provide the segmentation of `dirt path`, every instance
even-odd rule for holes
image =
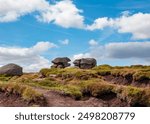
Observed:
[[[117,97],[106,99],[104,100],[93,97],[87,97],[81,100],[76,100],[71,97],[67,96],[66,97],[63,93],[56,91],[52,91],[40,88],[33,88],[44,95],[47,101],[47,106],[50,107],[100,107],[117,106],[127,106],[127,104],[120,101]],[[31,106],[33,106],[28,104],[28,103],[21,99],[21,97],[14,95],[8,95],[4,93],[0,93],[0,106],[3,107],[26,107]]]
[[[105,103],[101,100],[94,98],[93,97],[88,99],[88,100],[83,101],[79,100],[81,101],[77,101],[70,97],[66,96],[64,96],[60,93],[56,91],[52,91],[44,90],[40,89],[40,92],[42,92],[46,98],[48,103],[48,106],[53,107],[72,107],[70,106],[75,107],[73,106],[77,107],[84,106],[82,107],[94,106],[101,107],[105,105],[107,103]]]

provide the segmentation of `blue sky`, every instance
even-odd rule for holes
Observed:
[[[24,71],[37,71],[44,67],[50,67],[51,61],[53,58],[58,57],[68,56],[73,60],[77,58],[93,57],[97,59],[98,64],[123,65],[142,64],[149,64],[150,58],[150,0],[81,0],[0,0],[0,60],[1,60],[0,64],[1,66],[8,63],[16,63],[24,67]]]

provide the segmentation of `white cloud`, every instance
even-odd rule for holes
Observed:
[[[54,2],[51,4],[46,0],[0,0],[0,22],[9,22],[18,20],[20,17],[34,12],[37,12],[36,18],[40,21],[42,22],[49,23],[53,23],[62,27],[67,28],[78,28],[82,29],[91,30],[91,31],[100,29],[101,30],[105,28],[106,27],[112,27],[118,30],[119,33],[131,33],[133,39],[146,39],[150,38],[150,30],[149,32],[150,26],[150,14],[148,13],[138,13],[131,15],[129,11],[125,11],[123,12],[121,17],[115,18],[110,18],[106,17],[98,18],[92,23],[94,24],[88,25],[84,24],[84,16],[81,15],[82,11],[82,10],[78,9],[72,0],[65,0]]]
[[[84,58],[88,58],[91,57],[90,53],[84,53],[86,54],[81,53],[79,54],[77,54],[73,56],[73,60],[78,59]]]
[[[80,53],[73,56],[74,59],[90,57],[95,58],[100,61],[104,61],[103,62],[107,60],[111,60],[111,62],[115,62],[118,59],[121,63],[121,60],[123,64],[124,60],[129,60],[130,58],[131,63],[136,61],[140,63],[141,64],[149,63],[150,57],[150,41],[146,41],[148,42],[122,42],[116,43],[118,42],[111,43],[104,45],[99,45],[91,47],[89,52],[84,53]]]
[[[132,13],[129,11],[124,11],[120,13],[124,16],[128,16]]]
[[[48,42],[38,42],[35,46],[28,48],[11,47],[0,47],[0,65],[4,65],[8,63],[15,63],[20,65],[24,67],[24,71],[40,71],[38,70],[45,67],[49,67],[50,66],[50,62],[39,54],[43,53],[41,52],[46,52],[48,49],[56,47],[56,45],[52,43],[47,41]]]
[[[0,0],[0,22],[8,22],[15,21],[20,17],[33,12],[37,11],[41,11],[49,6],[48,2],[45,0]]]
[[[51,48],[57,47],[57,45],[53,43],[46,41],[47,42],[43,41],[40,41],[42,42],[38,42],[35,46],[33,46],[32,50],[38,52],[42,52],[47,50]]]
[[[130,33],[132,34],[132,38],[135,39],[146,39],[150,38],[150,30],[149,32],[150,26],[150,14],[148,13],[138,13],[131,15],[129,15],[129,12],[124,12],[122,16],[118,18],[113,18],[115,19],[106,17],[96,19],[92,25],[88,25],[86,28],[87,30],[91,30],[92,31],[98,29],[102,30],[103,28],[108,27],[112,27],[118,30],[119,33]]]
[[[90,47],[91,46],[95,46],[98,45],[98,42],[93,39],[92,38],[89,42]]]
[[[93,31],[94,30],[98,29],[102,29],[108,26],[112,26],[113,24],[113,20],[111,19],[106,18],[108,17],[102,17],[104,18],[100,18],[96,19],[92,25],[87,25],[86,29],[89,30]]]
[[[34,62],[30,63],[27,65],[23,65],[24,67],[24,71],[27,72],[33,72],[38,71],[42,68],[49,68],[50,66],[50,61],[39,55],[38,55],[34,58]]]
[[[95,21],[90,25],[86,25],[84,22],[85,18],[82,14],[81,16],[82,10],[78,9],[72,0],[63,0],[54,2],[50,2],[46,0],[0,0],[0,23],[5,22],[9,22],[18,20],[20,17],[29,14],[36,12],[36,18],[40,21],[46,23],[53,23],[62,27],[67,28],[78,28],[92,31],[100,29],[101,30],[105,28],[105,27],[109,27],[117,29],[119,33],[131,33],[133,39],[146,39],[150,38],[150,30],[149,32],[150,26],[150,14],[148,13],[140,13],[132,14],[128,11],[124,11],[120,17],[114,18],[104,17],[95,19]]]
[[[84,17],[79,14],[82,12],[82,11],[77,8],[73,3],[71,0],[64,0],[59,2],[58,3],[57,1],[55,5],[50,5],[50,6],[46,11],[42,11],[40,15],[36,17],[39,19],[37,20],[48,23],[52,22],[60,26],[67,28],[73,27],[76,28],[83,28],[84,26]]]
[[[59,42],[64,45],[68,45],[70,41],[68,40],[70,39],[66,39],[62,41]]]
[[[0,0],[0,22],[9,22],[18,20],[20,17],[34,12],[38,12],[38,14],[36,16],[37,19],[42,22],[49,23],[53,23],[60,26],[67,28],[73,27],[76,28],[83,28],[84,26],[84,17],[79,14],[83,11],[81,10],[80,10],[75,6],[71,0],[64,0],[57,2],[55,2],[52,4],[46,0]]]
[[[150,26],[150,14],[136,13],[138,14],[135,14],[131,16],[123,16],[120,18],[116,19],[115,24],[118,28],[119,33],[132,33],[133,37],[131,38],[136,39],[146,39],[150,38],[150,30],[149,32]]]

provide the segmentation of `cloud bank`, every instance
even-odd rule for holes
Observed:
[[[90,47],[90,51],[85,53],[80,53],[73,56],[74,59],[84,58],[89,57],[93,57],[100,61],[103,60],[109,59],[113,59],[113,61],[117,61],[114,59],[121,59],[123,61],[124,59],[128,59],[137,60],[145,61],[145,63],[148,63],[150,64],[149,62],[150,58],[150,42],[148,41],[146,42],[121,42],[117,43],[117,42],[105,44],[106,45],[99,45]],[[143,64],[145,64],[144,63],[140,63]]]
[[[48,60],[42,56],[40,55],[44,52],[48,51],[49,49],[57,47],[55,44],[47,41],[45,42],[41,41],[43,42],[38,42],[37,44],[32,47],[28,48],[12,47],[6,47],[0,46],[0,65],[4,65],[10,63],[15,63],[20,65],[24,67],[24,71],[26,72],[30,72],[39,71],[39,69],[46,67],[49,67],[50,65],[50,64],[49,60]]]
[[[128,33],[132,34],[132,39],[149,39],[150,37],[150,30],[149,32],[150,26],[150,14],[148,13],[141,13],[141,12],[133,14],[127,11],[123,12],[121,16],[116,18],[102,17],[96,18],[92,24],[85,24],[85,18],[82,14],[83,10],[77,8],[75,4],[74,4],[72,0],[64,0],[51,3],[46,0],[0,0],[0,23],[15,21],[19,19],[19,18],[28,14],[32,14],[36,11],[36,16],[34,15],[38,21],[45,23],[52,23],[65,28],[77,28],[91,31],[96,30],[102,30],[106,27],[114,28],[120,33]]]
[[[83,28],[84,26],[84,17],[79,14],[83,11],[81,10],[80,10],[75,6],[71,0],[64,0],[57,2],[54,3],[56,4],[51,4],[46,0],[0,0],[0,22],[9,22],[18,20],[21,16],[22,16],[36,12],[38,13],[36,16],[37,20],[41,21],[39,22],[49,23],[53,23],[60,26],[67,28],[73,27],[76,28]]]
[[[137,14],[129,15],[125,14],[120,17],[114,19],[112,18],[105,17],[96,19],[92,25],[88,25],[87,28],[87,30],[92,30],[90,31],[97,30],[101,30],[106,27],[116,28],[115,29],[120,33],[130,33],[132,34],[132,38],[135,39],[146,39],[150,38],[150,30],[149,32],[150,26],[150,14],[146,13],[145,14],[143,13],[135,13]]]

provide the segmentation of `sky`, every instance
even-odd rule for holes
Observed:
[[[53,59],[57,57],[69,57],[73,61],[80,58],[96,58],[98,65],[103,64],[108,64],[114,66],[121,66],[138,64],[149,65],[150,63],[150,0],[0,0],[0,66],[10,63],[15,63],[23,67],[24,72],[34,72],[38,71],[42,68],[49,68]]]

